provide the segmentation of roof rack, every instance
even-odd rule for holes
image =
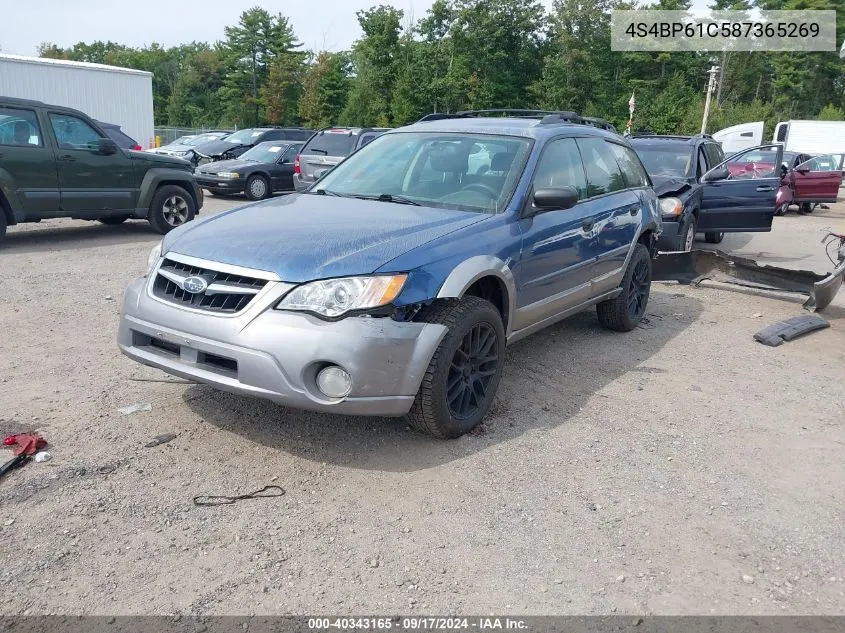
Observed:
[[[648,131],[650,132],[635,132],[630,135],[631,138],[660,138],[684,140],[690,140],[702,138],[707,139],[713,139],[712,135],[706,134],[685,135],[659,134]]]
[[[574,112],[568,111],[543,110],[502,108],[500,109],[470,110],[453,113],[434,113],[423,116],[418,122],[427,122],[448,119],[457,119],[496,115],[505,117],[531,119],[540,119],[540,125],[552,125],[564,123],[572,124],[587,125],[601,129],[616,132],[616,128],[606,120],[595,117],[584,117]]]

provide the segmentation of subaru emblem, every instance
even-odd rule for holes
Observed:
[[[185,291],[192,294],[198,294],[203,292],[207,289],[208,285],[207,281],[203,278],[199,276],[191,276],[184,279],[182,286]]]

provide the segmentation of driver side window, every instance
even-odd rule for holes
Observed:
[[[587,198],[587,181],[581,157],[576,141],[571,138],[550,141],[543,151],[536,169],[533,184],[534,190],[546,188],[558,188],[566,186],[574,187],[578,191],[579,199]]]
[[[74,116],[62,114],[51,114],[49,115],[52,128],[56,137],[59,147],[63,149],[87,149],[90,144],[96,142],[101,138],[98,132],[85,121]]]

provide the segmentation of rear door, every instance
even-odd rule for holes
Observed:
[[[77,214],[81,217],[99,217],[103,211],[129,211],[135,209],[137,193],[132,159],[119,148],[114,154],[104,155],[97,152],[94,145],[104,136],[87,121],[73,114],[49,111],[48,116],[57,147],[57,163],[62,208],[65,213]]]
[[[591,199],[584,204],[591,209],[590,247],[596,253],[591,272],[594,287],[592,295],[614,288],[621,279],[626,258],[636,237],[641,216],[641,199],[635,188],[642,187],[644,175],[633,172],[634,168],[641,170],[639,161],[626,152],[627,148],[598,137],[577,138],[586,174],[588,189]],[[626,178],[625,172],[631,172]]]
[[[811,158],[799,165],[793,170],[794,202],[836,202],[842,177],[842,171],[838,169],[838,158],[828,155]]]
[[[58,216],[60,205],[60,197],[54,150],[44,136],[41,123],[35,110],[26,108],[5,106],[0,105],[0,185],[9,190],[16,199],[11,200],[14,207],[22,209],[29,219]]]
[[[756,146],[734,155],[711,169],[702,179],[702,197],[698,228],[702,232],[770,232],[775,209],[777,191],[780,185],[780,167],[783,153],[782,144]]]

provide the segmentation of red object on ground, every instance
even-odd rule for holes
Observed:
[[[9,436],[4,439],[4,444],[13,447],[13,455],[18,456],[23,454],[28,455],[33,455],[39,450],[47,446],[46,440],[38,434],[21,433]]]

